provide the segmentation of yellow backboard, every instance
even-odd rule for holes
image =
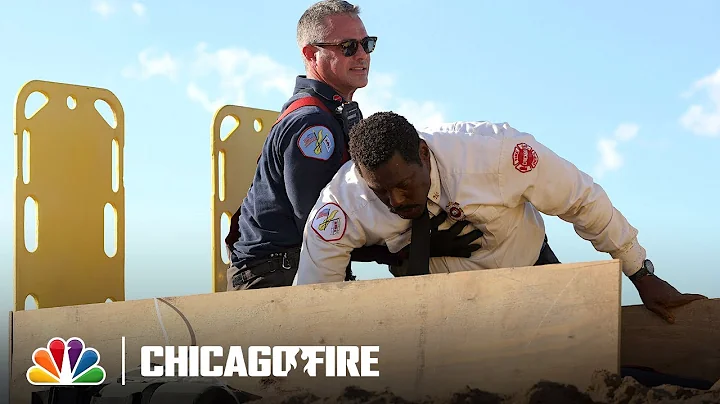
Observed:
[[[211,141],[212,145],[212,239],[211,244],[214,275],[212,284],[214,292],[226,291],[226,275],[229,264],[225,242],[232,216],[240,206],[250,187],[256,171],[257,161],[270,129],[280,112],[231,105],[227,105],[217,111],[213,120]],[[234,127],[226,136],[221,128],[224,120],[232,122]]]
[[[15,275],[14,302],[15,310],[24,310],[26,298],[33,297],[38,308],[43,308],[124,300],[125,226],[125,196],[123,180],[124,114],[121,104],[114,94],[105,89],[36,80],[24,84],[16,98],[14,126],[16,145],[15,210]],[[32,116],[26,115],[26,104],[31,95],[43,95],[47,102]],[[110,109],[110,124],[99,112],[104,107]]]

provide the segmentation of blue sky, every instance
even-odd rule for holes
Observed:
[[[370,85],[356,94],[365,115],[380,110],[395,110],[419,124],[455,120],[486,120],[506,122],[534,136],[596,178],[620,210],[640,232],[639,238],[655,263],[658,274],[683,291],[720,297],[720,282],[713,253],[720,221],[711,205],[720,193],[716,176],[720,138],[720,3],[710,0],[685,1],[586,2],[566,1],[449,1],[442,7],[438,1],[360,1],[367,32],[380,37],[370,71]],[[0,70],[0,125],[6,134],[0,138],[0,307],[9,312],[12,303],[13,227],[13,106],[18,89],[28,80],[39,79],[108,88],[123,102],[126,119],[125,175],[126,199],[126,286],[128,299],[210,292],[210,126],[214,109],[227,103],[277,110],[291,93],[294,76],[303,70],[295,39],[296,21],[311,1],[237,2],[163,1],[141,2],[109,0],[58,2],[8,2],[0,7],[0,47],[4,55]],[[550,217],[547,227],[551,245],[563,262],[609,259],[577,236],[569,224]],[[624,280],[623,304],[639,304],[635,290]],[[372,266],[357,271],[362,278],[387,276],[386,271]],[[0,331],[6,335],[5,322],[0,320]]]

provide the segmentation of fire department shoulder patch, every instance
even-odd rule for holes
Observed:
[[[324,126],[312,126],[304,131],[298,138],[297,143],[300,150],[305,157],[321,160],[328,160],[332,155],[335,148],[334,137],[330,130]]]
[[[531,171],[537,166],[538,162],[538,157],[537,152],[533,150],[531,146],[525,143],[518,143],[514,148],[512,157],[514,166],[518,171],[522,173],[526,173]]]
[[[346,230],[347,220],[346,214],[340,206],[334,203],[325,203],[317,212],[313,218],[311,227],[324,241],[336,241],[343,237]]]

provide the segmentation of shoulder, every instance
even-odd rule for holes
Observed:
[[[419,131],[422,137],[426,138],[439,142],[453,142],[469,144],[478,143],[486,143],[503,139],[508,136],[512,136],[518,132],[507,123],[497,123],[486,121],[457,121],[455,122],[443,123],[436,125],[426,127]]]
[[[342,135],[342,129],[333,115],[316,106],[312,105],[300,108],[291,112],[273,127],[268,137],[273,137],[279,150],[287,150],[289,146],[294,146],[306,157],[322,160],[326,160],[332,156],[340,136]]]
[[[377,198],[365,183],[358,173],[354,162],[351,160],[341,166],[340,168],[321,192],[318,202],[331,202],[341,204],[345,212],[352,215],[358,214]]]
[[[337,121],[329,109],[322,108],[316,105],[303,105],[287,113],[285,117],[272,128],[271,134],[282,135],[287,134],[294,135],[298,135],[298,131],[314,126],[323,126],[333,131],[340,129]],[[286,102],[279,117],[292,106],[295,101],[304,100],[310,100],[320,103],[323,102],[311,96],[303,96],[296,94]]]
[[[326,127],[330,130],[334,130],[339,129],[339,124],[331,112],[315,105],[306,105],[289,112],[272,130],[278,133],[288,133],[296,135],[299,130],[314,126],[322,126]],[[295,101],[312,97],[293,97],[286,103],[285,108],[289,107]]]
[[[502,129],[502,143],[499,151],[500,159],[500,163],[499,167],[501,172],[517,174],[526,174],[532,172],[537,168],[541,161],[555,158],[554,154],[531,134],[517,129],[504,122],[501,127]]]
[[[419,131],[421,137],[429,144],[454,148],[469,148],[477,147],[486,148],[503,141],[502,140],[507,134],[504,125],[485,121],[460,121],[456,122],[444,123],[438,125],[426,127]]]
[[[505,123],[500,124],[487,121],[456,121],[423,128],[419,133],[421,138],[425,141],[436,156],[440,165],[444,167],[446,172],[453,172],[459,175],[475,173],[479,174],[498,173],[501,156],[507,137],[512,137],[511,128]],[[449,165],[453,166],[452,170]]]
[[[313,210],[311,228],[322,238],[327,241],[339,240],[342,236],[341,232],[337,232],[346,225],[348,221],[355,222],[357,226],[364,227],[363,218],[372,217],[374,211],[377,207],[377,198],[358,175],[355,164],[349,160],[341,167],[321,192]],[[331,229],[326,225],[332,220],[335,230]]]
[[[458,121],[456,122],[444,123],[433,126],[426,127],[419,131],[421,137],[429,144],[440,146],[468,148],[474,152],[484,152],[483,154],[498,152],[509,143],[536,142],[535,138],[530,134],[518,130],[506,122],[498,123],[487,121]]]

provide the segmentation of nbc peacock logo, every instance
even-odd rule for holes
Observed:
[[[29,368],[26,374],[27,380],[34,385],[98,385],[104,382],[106,376],[104,368],[99,366],[100,356],[97,350],[93,348],[87,348],[82,338],[74,337],[66,341],[61,338],[51,338],[46,347],[37,348],[32,355],[32,360],[35,365]]]

